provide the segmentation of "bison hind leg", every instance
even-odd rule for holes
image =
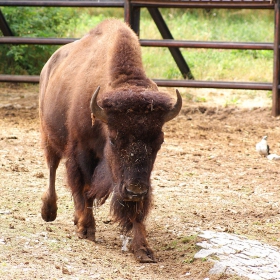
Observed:
[[[57,213],[57,197],[55,187],[56,171],[59,164],[61,158],[60,157],[50,146],[46,146],[45,149],[45,153],[48,166],[49,170],[49,184],[47,189],[45,193],[43,194],[42,199],[41,215],[43,219],[47,222],[53,221],[56,219]]]
[[[44,221],[45,220],[46,222],[50,222],[55,220],[57,215],[57,209],[58,209],[56,201],[57,201],[57,196],[50,196],[48,192],[45,192],[42,197],[43,205],[42,203],[41,211],[41,215]]]
[[[76,231],[76,235],[81,239],[88,239],[92,241],[95,241],[95,223],[94,219],[89,219],[88,222],[86,218],[85,220],[85,216],[81,218],[81,215],[83,215],[83,213],[80,213],[78,216],[77,211],[74,216],[74,225],[77,227]]]
[[[88,199],[85,193],[77,193],[73,195],[75,207],[74,223],[77,227],[76,233],[79,238],[82,239],[87,239],[93,241],[95,241],[95,231],[96,233],[95,221],[92,210],[93,206],[93,198]]]
[[[71,189],[74,202],[75,211],[74,218],[74,223],[76,226],[76,233],[79,238],[88,240],[95,241],[95,220],[93,214],[93,205],[94,197],[89,197],[88,193],[90,189],[90,169],[86,169],[90,166],[94,166],[90,159],[85,152],[81,151],[77,152],[73,151],[72,154],[79,153],[79,157],[75,158],[74,156],[68,158],[66,162],[67,177],[68,185]],[[84,162],[81,161],[83,158]]]

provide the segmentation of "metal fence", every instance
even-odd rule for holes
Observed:
[[[135,0],[82,0],[78,1],[66,0],[54,0],[46,1],[28,0],[0,1],[0,6],[23,6],[68,7],[99,7],[124,8],[124,18],[130,25],[135,32],[139,35],[140,17],[140,8],[147,8],[162,36],[162,40],[139,39],[142,47],[167,47],[182,74],[183,80],[163,80],[157,79],[153,80],[160,86],[175,87],[210,88],[237,89],[272,90],[273,94],[272,103],[272,115],[276,116],[280,115],[279,56],[279,47],[280,33],[279,24],[280,12],[279,14],[280,0],[266,0],[173,0],[169,1]],[[251,42],[220,42],[198,41],[174,40],[171,33],[160,12],[159,8],[205,8],[209,9],[213,8],[234,9],[269,9],[274,10],[274,42],[269,43]],[[274,52],[273,59],[273,72],[272,83],[220,81],[199,81],[195,79],[187,63],[181,53],[179,48],[198,48],[256,50],[270,50]],[[0,44],[37,44],[60,45],[66,44],[75,40],[74,38],[29,38],[15,37],[0,10],[0,28],[4,36],[0,38]],[[35,83],[39,81],[39,76],[17,75],[0,75],[0,82],[26,82]]]

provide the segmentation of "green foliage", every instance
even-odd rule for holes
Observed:
[[[251,42],[273,42],[274,24],[273,11],[261,10],[257,12],[249,10],[232,10],[216,9],[212,10],[198,9],[161,9],[162,14],[174,38],[180,40],[202,41]],[[208,49],[189,49],[183,48],[181,51],[196,80],[225,80],[267,82],[271,82],[272,78],[272,70],[273,52],[265,50],[230,50]],[[152,48],[143,48],[143,60],[148,76],[154,78],[162,78],[183,79],[167,48],[156,49]],[[144,9],[141,15],[141,26],[140,37],[143,39],[161,39],[161,36],[148,12]]]
[[[65,29],[71,19],[76,17],[76,13],[74,9],[51,8],[9,7],[5,7],[1,9],[11,29],[15,36],[26,37],[63,37],[65,33]],[[35,45],[0,45],[0,57],[1,61],[5,61],[5,64],[1,64],[0,67],[1,73],[8,74],[39,74],[41,69],[49,57],[57,48],[57,46]]]
[[[123,9],[112,9],[96,8],[92,9],[78,8],[31,7],[2,7],[1,9],[7,21],[15,36],[26,37],[31,37],[60,38],[64,37],[77,38],[82,36],[104,19],[111,17],[124,18]],[[0,61],[5,62],[0,64],[0,71],[4,74],[25,74],[38,75],[46,62],[58,46],[38,45],[0,45]]]

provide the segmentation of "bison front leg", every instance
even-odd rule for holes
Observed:
[[[156,262],[156,260],[152,249],[150,248],[146,239],[146,230],[144,224],[140,222],[135,222],[134,221],[132,230],[133,234],[133,238],[131,244],[131,248],[137,260],[142,263],[151,263]]]
[[[130,247],[136,258],[139,262],[143,263],[147,263],[156,262],[155,257],[153,251],[149,246],[146,237],[146,231],[145,227],[144,222],[149,210],[151,198],[149,196],[143,201],[124,201],[116,194],[112,196],[111,205],[111,213],[113,214],[115,222],[119,222],[120,226],[121,226],[124,233],[132,233],[132,239]]]

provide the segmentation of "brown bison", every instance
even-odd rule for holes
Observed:
[[[162,130],[163,125],[178,115],[182,105],[182,98],[177,90],[177,101],[173,102],[169,95],[159,91],[155,83],[146,77],[142,64],[140,46],[136,34],[123,22],[111,19],[105,20],[81,39],[60,48],[53,54],[42,70],[40,78],[40,95],[39,102],[42,142],[49,170],[49,186],[42,198],[43,203],[41,211],[42,218],[46,221],[54,221],[57,214],[55,183],[56,170],[62,158],[66,158],[67,182],[72,192],[75,207],[74,222],[77,227],[77,236],[95,241],[95,221],[92,211],[94,201],[102,205],[111,193],[111,212],[114,220],[119,223],[124,233],[132,232],[131,250],[140,262],[155,262],[155,257],[147,242],[144,222],[151,205],[151,191],[150,176],[157,153],[165,139]]]

